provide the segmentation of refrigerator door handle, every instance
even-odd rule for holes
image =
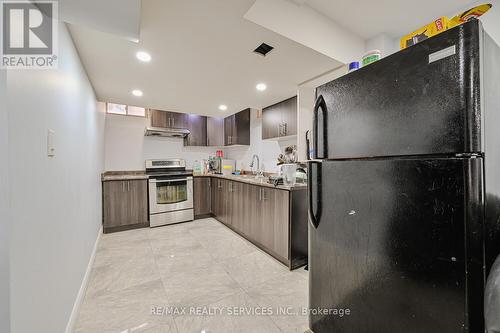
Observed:
[[[314,159],[323,159],[328,157],[327,124],[328,124],[327,117],[328,115],[326,103],[322,95],[317,98],[315,105],[313,115],[313,137]],[[320,107],[322,114],[322,139],[321,156],[318,147],[318,114]]]
[[[315,228],[318,228],[321,217],[322,211],[322,192],[321,188],[322,184],[322,179],[321,162],[314,161],[310,161],[308,169],[309,169],[308,184],[308,201],[309,199],[308,207],[309,217],[312,224]],[[316,190],[316,213],[314,212],[313,203],[313,195]],[[312,172],[315,168],[316,175]],[[315,185],[313,179],[316,179]]]

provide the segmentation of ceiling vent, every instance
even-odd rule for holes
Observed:
[[[263,43],[255,49],[254,52],[263,56],[266,56],[270,51],[274,49],[275,48],[265,43]]]

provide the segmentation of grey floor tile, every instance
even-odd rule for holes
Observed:
[[[245,290],[251,287],[277,277],[281,277],[289,274],[288,268],[276,260],[260,250],[254,250],[254,251],[245,255],[221,261],[220,263],[233,279],[237,281]]]
[[[151,239],[174,239],[181,236],[188,235],[189,229],[188,223],[189,224],[193,222],[185,222],[187,223],[182,223],[152,228],[148,229],[148,237]]]
[[[164,275],[161,276],[168,300],[168,305],[179,306],[201,306],[213,303],[225,297],[241,292],[241,288],[218,264],[212,266],[194,271],[189,271]]]
[[[197,273],[193,271],[211,267],[215,264],[213,257],[198,243],[188,246],[182,246],[182,248],[171,249],[169,248],[155,251],[155,259],[160,275],[167,276],[176,273],[192,271],[191,275]]]
[[[151,253],[139,255],[136,254],[117,256],[114,261],[108,264],[93,267],[87,289],[86,294],[90,296],[99,295],[108,292],[118,291],[124,289],[151,281],[160,279],[160,275],[154,258],[151,251]]]
[[[91,297],[85,297],[85,300],[81,307],[75,330],[76,333],[93,333],[98,332],[103,333],[139,332],[159,326],[170,327],[170,332],[176,332],[176,327],[172,317],[153,315],[151,312],[152,307],[156,305],[160,306],[166,303],[166,297],[161,280],[155,280],[144,284],[138,285],[116,292],[109,292],[102,295]]]
[[[242,333],[279,333],[281,332],[274,322],[267,315],[255,315],[251,312],[258,310],[258,305],[250,299],[246,293],[242,292],[225,298],[208,306],[209,309],[217,309],[221,313],[215,316],[211,315],[191,315],[179,316],[175,318],[176,325],[180,333],[198,333],[202,332],[209,333],[221,332]]]
[[[214,219],[210,218],[192,222],[149,229],[143,229],[105,235],[101,239],[86,295],[80,310],[75,332],[80,333],[94,332],[105,333],[161,333],[240,332],[270,333],[279,332],[304,332],[307,327],[307,318],[303,316],[288,316],[275,313],[278,308],[307,306],[307,272],[301,269],[291,272],[283,265]],[[151,315],[151,306],[179,306],[240,307],[253,309],[257,307],[273,307],[274,313],[263,316],[253,315],[234,316],[226,314],[216,316],[182,315]]]
[[[213,218],[207,218],[205,219],[196,220],[189,224],[188,227],[191,231],[195,232],[199,230],[203,231],[204,230],[219,230],[227,228],[224,225]]]
[[[213,232],[215,233],[206,233],[203,235],[196,238],[206,250],[216,261],[222,261],[226,259],[242,256],[253,252],[256,250],[255,246],[238,235],[237,235],[231,231],[225,231],[225,233]]]
[[[265,307],[271,307],[274,309],[281,309],[281,311],[275,311],[271,318],[283,332],[291,332],[302,333],[308,329],[308,316],[302,311],[308,307],[308,288],[307,279],[298,274],[288,274],[267,281],[261,284],[254,286],[247,290],[248,295],[259,305]]]

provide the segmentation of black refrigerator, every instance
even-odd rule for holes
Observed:
[[[309,165],[309,326],[314,333],[414,332],[419,333],[484,332],[483,307],[483,290],[488,272],[500,248],[500,49],[483,29],[479,21],[473,20],[317,88],[313,122],[314,158]]]

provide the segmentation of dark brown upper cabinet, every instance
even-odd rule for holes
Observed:
[[[186,118],[187,120],[186,124],[186,128],[189,129],[190,133],[184,140],[184,146],[207,146],[207,117],[205,116],[190,114],[188,114]]]
[[[233,115],[229,116],[224,119],[224,146],[239,145],[250,145],[250,107]]]
[[[207,120],[207,146],[224,146],[224,118],[208,117]]]
[[[262,114],[262,139],[272,139],[290,136],[297,134],[297,96],[293,97],[263,109]]]
[[[168,111],[165,111],[150,109],[151,125],[152,127],[167,128],[187,128],[187,120],[188,116],[187,114]]]

